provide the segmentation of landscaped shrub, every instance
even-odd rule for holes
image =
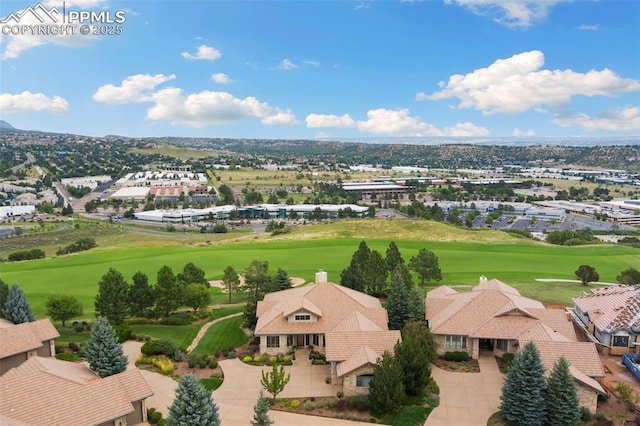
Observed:
[[[185,325],[189,325],[193,322],[194,318],[190,315],[185,313],[181,313],[177,314],[173,314],[169,316],[162,319],[161,322],[164,325],[172,325],[176,326]]]
[[[337,398],[339,398],[340,399],[344,397],[344,393],[342,391],[338,391],[337,394]]]
[[[168,357],[164,355],[160,355],[153,358],[153,366],[158,368],[163,375],[167,375],[171,374],[174,370],[174,365],[172,361]]]
[[[427,391],[429,394],[433,394],[437,395],[441,392],[440,391],[439,387],[435,380],[431,377],[427,385]]]
[[[217,359],[213,358],[212,358],[208,360],[209,366],[209,368],[214,369],[218,367],[218,363]]]
[[[633,390],[631,386],[626,383],[621,381],[613,388],[613,390],[619,400],[623,402],[630,402],[632,396]]]
[[[236,356],[237,356],[235,351],[229,351],[227,355],[227,358],[232,359],[236,358]]]
[[[346,401],[343,399],[339,399],[336,401],[335,410],[338,411],[344,411],[346,408]]]
[[[327,376],[325,379],[325,383],[327,384],[331,384],[331,377]]]
[[[71,341],[68,345],[69,350],[70,350],[73,352],[77,352],[81,349],[80,348],[79,344],[72,342]]]
[[[289,406],[292,411],[296,409],[300,406],[300,401],[296,399],[293,399],[289,404]]]
[[[305,409],[305,410],[309,411],[313,410],[316,406],[316,405],[313,401],[307,400],[306,400],[303,405]]]
[[[336,405],[336,400],[334,399],[330,399],[326,400],[326,404],[325,402],[327,408],[332,410],[335,409]]]
[[[144,355],[148,356],[159,355],[165,355],[168,357],[173,357],[176,351],[176,347],[170,340],[164,339],[158,340],[153,340],[146,343],[141,347],[141,351]]]
[[[512,365],[515,354],[511,353],[504,353],[501,358],[502,362],[503,362],[509,367]]]
[[[130,339],[132,334],[132,330],[131,326],[123,324],[120,324],[113,327],[118,339],[119,343],[122,343]]]
[[[467,352],[463,351],[449,351],[444,354],[444,356],[445,360],[449,361],[458,362],[465,362],[469,360],[469,356]]]
[[[589,422],[593,419],[593,415],[589,409],[585,407],[580,407],[580,418],[581,422]]]
[[[315,402],[315,404],[317,409],[322,409],[326,406],[326,402],[323,400],[319,400]]]
[[[322,359],[313,359],[312,362],[313,365],[326,365],[326,360]]]
[[[83,325],[79,324],[74,326],[74,331],[78,333],[84,332],[85,331],[85,327]]]
[[[153,424],[157,424],[162,418],[162,413],[155,410],[155,408],[148,408],[147,411],[147,418],[149,423]]]
[[[275,365],[278,360],[278,358],[274,356],[271,356],[268,361],[269,363],[269,365]]]
[[[350,396],[346,398],[346,404],[348,408],[354,409],[361,412],[367,411],[369,403],[367,395],[359,395],[357,396]]]
[[[292,364],[292,360],[291,356],[287,355],[282,358],[282,362],[287,365],[291,365]]]
[[[260,355],[254,355],[252,359],[253,362],[258,363],[262,363],[262,356]]]
[[[253,362],[254,358],[251,356],[244,356],[242,359],[242,360],[244,363],[248,363]]]

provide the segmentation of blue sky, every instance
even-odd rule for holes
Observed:
[[[122,31],[117,35],[80,35],[80,23],[75,23],[75,34],[62,36],[11,35],[38,21],[26,11],[36,2],[3,0],[0,4],[2,34],[0,40],[0,118],[19,128],[95,135],[290,138],[446,137],[569,136],[637,136],[640,132],[640,1],[539,0],[531,1],[468,0],[394,1],[156,1],[66,0],[64,10],[102,12],[103,23],[121,10],[126,19],[118,27],[87,21],[90,30]],[[63,12],[61,0],[43,0],[44,10]],[[21,20],[6,21],[12,13]]]

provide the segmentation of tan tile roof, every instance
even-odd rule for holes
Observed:
[[[272,334],[326,333],[332,330],[354,312],[359,313],[382,329],[387,329],[388,318],[386,309],[382,308],[378,299],[332,283],[319,283],[268,294],[267,294],[264,301],[258,303],[259,314],[255,335]],[[301,299],[305,302],[295,302],[297,307],[303,304],[316,308],[324,314],[317,322],[288,322],[285,312],[290,312],[291,301]]]
[[[332,328],[332,332],[366,331],[386,331],[387,327],[382,328],[379,324],[377,324],[369,318],[358,311],[354,311],[347,315],[342,321]]]
[[[541,360],[543,365],[546,370],[550,371],[558,359],[563,356],[568,360],[571,365],[590,377],[604,377],[605,373],[595,346],[592,342],[559,342],[539,341],[535,343],[540,353]],[[522,339],[519,343],[521,347],[528,342]]]
[[[138,370],[132,370],[102,379],[95,375],[83,364],[76,364],[49,358],[33,357],[20,366],[10,370],[0,377],[0,415],[28,424],[35,425],[47,424],[51,426],[77,424],[99,424],[133,412],[135,407],[130,403],[152,395],[151,390]]]
[[[601,384],[596,380],[586,375],[579,370],[575,367],[570,365],[569,369],[574,379],[593,389],[595,391],[602,394],[606,394]]]
[[[375,365],[380,357],[382,356],[377,353],[367,346],[361,346],[346,360],[338,364],[337,369],[337,376],[341,377],[367,364]]]
[[[490,280],[481,280],[478,286],[474,287],[472,291],[492,289],[501,291],[501,292],[517,296],[521,296],[518,290],[497,279],[492,279]]]
[[[400,330],[390,330],[388,331],[383,331],[363,332],[359,331],[349,332],[330,332],[325,335],[326,343],[326,359],[330,362],[334,361],[338,362],[346,360],[360,348],[365,346],[379,355],[382,355],[386,351],[392,352],[396,343],[401,340]]]
[[[570,317],[564,309],[530,309],[527,310],[553,330],[563,335],[572,341],[576,341],[577,337],[573,323]]]
[[[583,312],[587,313],[590,319],[599,330],[609,332],[614,332],[618,330],[632,328],[636,330],[640,328],[640,286],[613,286],[606,288],[602,288],[592,289],[592,294],[576,297],[572,299],[577,307]]]
[[[0,358],[2,358],[29,351],[39,348],[43,346],[43,341],[50,340],[59,337],[59,334],[49,319],[36,320],[38,321],[19,324],[4,324],[0,329]]]

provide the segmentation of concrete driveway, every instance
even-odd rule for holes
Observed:
[[[271,367],[262,367],[246,365],[237,359],[219,361],[219,366],[223,371],[225,379],[220,388],[213,392],[212,398],[218,406],[221,420],[225,426],[244,426],[249,425],[253,416],[253,408],[257,400],[261,387],[261,371],[270,371]],[[300,361],[295,365],[284,368],[291,376],[290,381],[279,397],[293,398],[335,396],[339,388],[325,383],[325,378],[330,375],[329,366],[313,366]],[[166,418],[169,406],[173,403],[177,382],[171,378],[157,373],[140,370],[155,394],[147,400],[147,407],[155,407]],[[270,410],[269,415],[276,425],[307,426],[353,426],[369,424],[336,419],[332,419]],[[129,368],[135,368],[135,361],[139,355],[142,344],[138,342],[128,341],[123,344],[124,353],[129,357]]]
[[[432,367],[432,376],[440,387],[440,405],[431,412],[424,426],[486,426],[489,417],[499,410],[501,389],[505,378],[500,372],[494,357],[486,355],[479,358],[480,373],[461,373],[445,371],[436,367]]]

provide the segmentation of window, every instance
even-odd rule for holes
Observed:
[[[294,344],[294,335],[287,335],[287,346],[293,346]]]
[[[616,347],[628,347],[629,337],[630,336],[614,336],[613,339],[613,346]]]
[[[294,316],[294,320],[297,321],[309,321],[311,320],[311,316],[308,314],[297,314]]]
[[[467,340],[466,336],[458,336],[452,335],[450,336],[445,336],[445,347],[448,349],[466,349],[467,347]]]
[[[319,336],[318,334],[314,334],[312,337],[312,341],[314,346],[319,346]]]
[[[368,388],[370,387],[370,383],[373,378],[373,374],[366,374],[364,375],[360,375],[356,377],[356,386],[359,387],[363,387]]]
[[[280,345],[280,341],[279,337],[281,336],[267,336],[267,348],[278,348]]]
[[[499,350],[504,352],[508,352],[508,346],[509,340],[503,339],[498,339],[496,345]]]

